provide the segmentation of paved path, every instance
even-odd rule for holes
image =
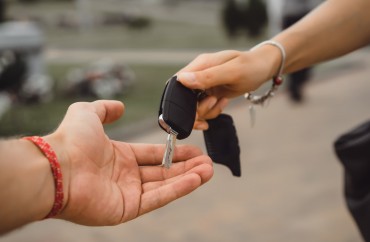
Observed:
[[[257,124],[252,130],[249,126],[247,106],[244,102],[238,102],[225,111],[234,117],[240,140],[243,177],[235,179],[224,166],[216,165],[213,180],[192,194],[165,207],[131,222],[119,226],[98,228],[81,226],[62,221],[45,221],[32,224],[0,239],[1,242],[68,242],[66,241],[93,242],[127,241],[134,242],[154,241],[201,242],[246,242],[355,242],[361,239],[351,218],[346,209],[342,195],[342,170],[333,152],[332,143],[338,135],[369,118],[370,88],[370,55],[361,57],[356,67],[326,76],[317,75],[316,79],[307,89],[308,101],[303,105],[291,105],[282,91],[274,99],[267,108],[257,110]],[[163,143],[166,137],[160,128],[128,140],[135,142]],[[186,142],[196,144],[204,148],[201,132],[194,132]]]

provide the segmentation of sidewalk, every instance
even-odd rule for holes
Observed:
[[[0,239],[0,242],[59,242],[122,241],[139,242],[143,241],[210,242],[245,242],[339,242],[362,241],[345,206],[342,194],[342,169],[333,152],[332,143],[343,132],[370,118],[369,108],[370,98],[370,54],[357,61],[360,65],[326,75],[317,75],[316,79],[307,88],[307,102],[302,105],[292,105],[282,92],[273,99],[268,107],[257,109],[257,121],[254,129],[250,128],[247,104],[241,101],[226,110],[234,119],[238,132],[241,150],[242,170],[242,178],[234,178],[226,167],[215,165],[215,173],[212,180],[194,193],[163,208],[123,225],[101,228],[81,226],[62,221],[46,221],[32,224]],[[159,128],[139,136],[129,139],[130,142],[164,143],[167,135]],[[204,141],[200,132],[194,132],[185,142],[204,147]]]

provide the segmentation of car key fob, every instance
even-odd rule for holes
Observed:
[[[198,93],[197,92],[186,87],[177,80],[177,76],[174,76],[168,80],[166,86],[162,95],[159,112],[159,120],[158,120],[160,127],[168,133],[170,133],[170,130],[175,132],[177,134],[176,138],[180,140],[187,138],[191,134],[195,120],[196,114]]]

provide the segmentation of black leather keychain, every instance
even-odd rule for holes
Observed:
[[[207,121],[209,125],[209,129],[203,132],[208,155],[209,155],[214,162],[227,166],[231,171],[234,176],[241,177],[240,153],[240,149],[237,134],[232,117],[225,114],[221,114],[214,119],[208,120]]]

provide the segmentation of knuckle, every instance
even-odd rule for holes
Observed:
[[[209,53],[201,53],[203,54],[199,54],[196,59],[200,60],[204,60],[208,59],[209,55]]]
[[[214,74],[210,71],[204,71],[200,73],[199,73],[201,77],[202,80],[203,78],[203,82],[206,84],[212,83],[214,78]]]
[[[71,104],[68,109],[71,110],[73,110],[85,107],[88,103],[86,102],[76,102],[72,104]]]
[[[199,68],[200,67],[202,69],[207,68],[210,62],[210,54],[206,53],[202,53],[197,56],[195,60]]]

